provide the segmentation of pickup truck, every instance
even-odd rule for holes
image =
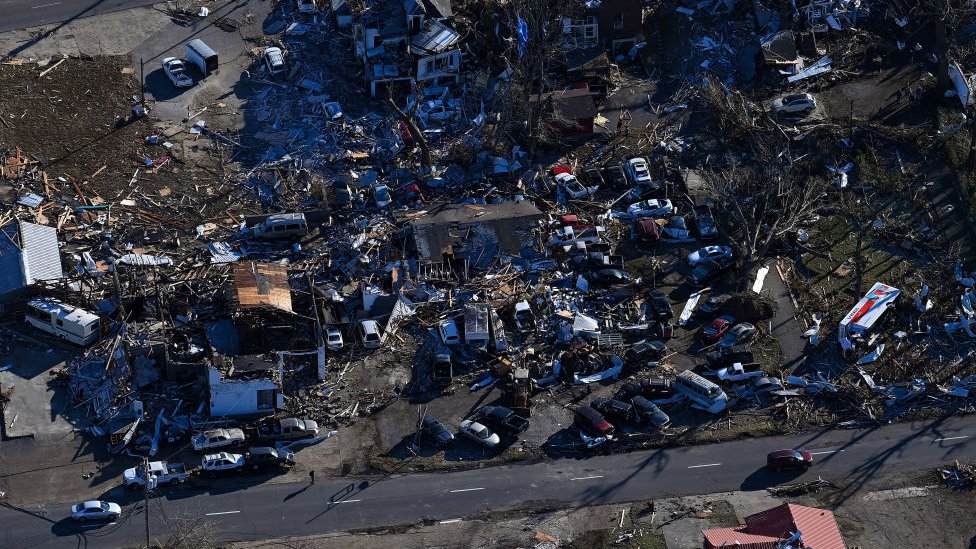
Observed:
[[[453,369],[451,353],[445,349],[440,349],[435,352],[432,379],[435,387],[445,387],[450,385],[453,375]]]
[[[730,381],[735,382],[744,381],[749,379],[762,377],[765,375],[758,363],[751,363],[745,364],[737,362],[729,366],[718,370],[717,373],[718,378],[723,381]]]
[[[294,418],[286,418],[272,424],[262,426],[259,431],[259,437],[266,440],[271,439],[275,440],[294,439],[309,437],[317,435],[319,428],[316,421],[309,420],[305,420]]]
[[[700,240],[710,240],[717,237],[717,227],[710,207],[706,204],[698,204],[693,207],[693,215]]]
[[[484,406],[475,412],[472,419],[501,431],[506,431],[513,434],[517,434],[526,430],[529,425],[528,419],[521,417],[511,410],[501,406]]]
[[[165,484],[177,485],[184,482],[188,479],[188,474],[185,467],[182,463],[169,463],[165,461],[155,461],[149,463],[149,472],[156,485]],[[145,486],[146,482],[146,471],[142,465],[125,470],[123,474],[124,486],[134,489]]]

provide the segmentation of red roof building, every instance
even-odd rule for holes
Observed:
[[[803,548],[816,549],[846,549],[832,511],[788,503],[750,516],[745,519],[746,524],[737,527],[703,530],[706,549],[713,549],[725,547],[734,547],[738,549],[799,549]]]

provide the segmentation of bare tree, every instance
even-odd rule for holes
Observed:
[[[740,256],[743,267],[743,283],[748,280],[758,262],[767,256],[772,245],[797,229],[801,221],[814,213],[828,184],[824,178],[810,175],[793,163],[783,164],[756,162],[747,165],[730,155],[724,168],[705,171],[706,192],[711,196],[729,224],[733,244]]]
[[[934,32],[935,52],[938,62],[937,74],[938,82],[938,89],[940,93],[950,88],[951,84],[949,77],[949,65],[950,49],[954,41],[956,33],[972,20],[976,11],[973,4],[970,0],[920,0],[912,10],[920,20],[927,22]]]
[[[421,94],[424,87],[424,83],[418,83],[415,87],[414,91],[416,99],[412,108],[405,112],[396,102],[393,95],[393,84],[388,82],[386,87],[387,93],[387,103],[396,114],[400,120],[408,130],[419,147],[421,151],[421,166],[428,167],[432,165],[432,155],[430,147],[425,136],[419,127],[415,119],[417,108],[419,107]]]
[[[164,549],[217,549],[220,545],[215,538],[215,523],[207,518],[202,514],[195,515],[187,513],[168,520],[167,522],[169,533],[166,539],[160,546]]]

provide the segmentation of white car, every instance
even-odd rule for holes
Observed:
[[[571,199],[581,199],[591,194],[591,189],[586,187],[578,181],[576,177],[569,173],[557,173],[554,177],[559,188]]]
[[[240,472],[244,469],[245,463],[245,456],[241,454],[236,454],[224,452],[208,454],[203,457],[201,464],[202,468],[206,473],[213,474],[230,471]]]
[[[231,428],[229,429],[216,429],[203,432],[193,439],[192,444],[193,449],[197,451],[208,450],[232,446],[242,443],[245,439],[243,431],[237,428]]]
[[[444,345],[456,345],[461,343],[457,327],[453,319],[447,319],[442,321],[438,325],[438,332]]]
[[[118,518],[122,512],[119,504],[97,500],[92,500],[76,504],[72,506],[72,518],[81,522],[85,522],[91,520],[114,520]]]
[[[636,157],[627,161],[626,166],[627,173],[633,183],[639,185],[651,184],[651,177],[646,159],[640,157]]]
[[[628,214],[637,217],[666,217],[676,213],[677,209],[673,205],[671,201],[667,199],[650,199],[629,205],[627,210]]]
[[[296,0],[297,8],[299,12],[304,13],[313,13],[317,11],[315,0]]]
[[[816,99],[810,94],[805,93],[785,96],[776,100],[772,104],[772,111],[780,113],[799,113],[808,114],[816,108]]]
[[[460,421],[459,429],[460,433],[485,446],[490,447],[494,447],[499,444],[500,440],[499,436],[480,423],[469,420]]]
[[[746,370],[742,363],[735,363],[728,367],[722,368],[717,371],[717,376],[720,380],[736,382],[762,377],[766,374],[760,369],[752,370]],[[750,365],[750,368],[757,367],[754,365]]]
[[[284,58],[284,53],[280,48],[272,46],[273,47],[267,47],[264,51],[263,58],[268,71],[272,78],[274,78],[287,73],[287,67]]]
[[[330,351],[338,351],[342,349],[344,345],[344,343],[341,331],[337,328],[327,328],[327,345]]]
[[[191,87],[193,84],[193,80],[187,73],[185,64],[179,59],[175,57],[168,57],[162,60],[162,67],[166,75],[175,87],[182,88]]]
[[[688,264],[693,267],[702,262],[723,258],[731,258],[733,253],[731,247],[727,246],[708,246],[690,253],[687,257]]]

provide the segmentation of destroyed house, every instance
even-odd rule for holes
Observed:
[[[469,269],[487,270],[499,256],[523,257],[527,249],[531,250],[535,237],[534,232],[545,215],[530,202],[504,202],[496,204],[443,204],[432,208],[424,215],[412,221],[409,228],[417,257],[421,263],[447,263],[456,266],[456,270],[466,277]]]
[[[435,85],[454,84],[458,82],[460,67],[460,52],[457,46],[461,36],[458,32],[439,20],[432,20],[426,22],[422,30],[411,39],[410,50],[415,59],[416,65],[416,70],[415,74],[418,81],[426,81]]]
[[[597,113],[596,105],[592,93],[587,89],[571,89],[544,94],[540,100],[539,95],[532,95],[529,99],[529,104],[536,104],[542,102],[543,117],[552,121],[552,125],[564,136],[574,136],[592,134]]]
[[[578,37],[581,30],[584,39],[580,41],[580,48],[598,43],[615,55],[627,52],[640,41],[643,30],[643,6],[641,0],[583,0],[582,5],[582,14],[572,21],[574,32]],[[597,36],[589,37],[594,31]]]
[[[358,21],[353,24],[353,38],[356,56],[364,63],[365,81],[372,95],[385,94],[386,86],[395,86],[399,90],[409,90],[413,84],[412,63],[408,52],[409,40],[408,28],[403,4],[396,2],[374,2],[370,7],[362,12]]]
[[[832,511],[788,503],[745,517],[745,524],[736,527],[702,530],[706,549],[733,547],[740,549],[769,549],[792,548],[833,549],[845,549],[845,545]]]
[[[224,334],[220,339],[240,342],[239,351],[243,353],[276,350],[307,350],[315,347],[311,334],[311,322],[303,316],[297,315],[293,309],[291,288],[289,283],[287,266],[250,261],[233,265],[233,287],[231,301],[234,306],[232,318],[234,334]]]
[[[284,404],[278,383],[273,380],[270,376],[247,379],[225,379],[217,369],[210,367],[208,371],[207,385],[209,396],[209,416],[213,418],[222,417],[271,415]]]
[[[56,228],[21,221],[0,228],[0,298],[39,281],[58,279],[62,277],[62,268]]]

